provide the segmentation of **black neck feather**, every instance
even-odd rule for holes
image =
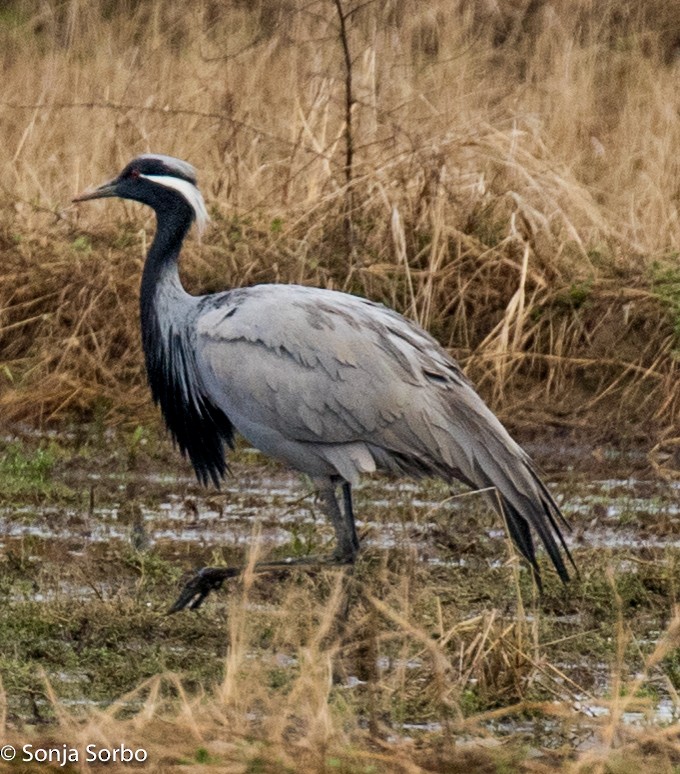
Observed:
[[[182,243],[191,224],[193,215],[190,207],[182,202],[171,208],[157,208],[157,231],[145,263],[140,294],[142,341],[148,379],[154,402],[160,405],[168,429],[184,456],[188,456],[201,483],[206,484],[211,480],[217,487],[226,470],[224,443],[233,444],[233,427],[227,416],[207,398],[197,367],[194,349],[191,312],[197,301],[183,290],[178,273],[177,262]]]

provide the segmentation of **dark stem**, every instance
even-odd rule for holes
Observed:
[[[353,129],[353,106],[355,101],[353,94],[352,60],[349,45],[347,23],[348,14],[343,11],[342,0],[334,0],[340,24],[340,40],[343,52],[345,71],[345,161],[344,167],[346,187],[344,225],[346,243],[351,257],[354,252],[354,240],[352,216],[353,206],[353,193],[352,189],[353,175],[354,142]]]

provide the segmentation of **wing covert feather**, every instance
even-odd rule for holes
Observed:
[[[289,438],[310,442],[337,443],[365,440],[380,443],[380,430],[401,421],[420,424],[419,419],[408,416],[416,392],[424,392],[428,382],[419,359],[436,357],[441,360],[442,379],[454,377],[467,386],[466,379],[434,340],[385,307],[352,296],[294,286],[258,286],[239,293],[232,304],[227,302],[200,315],[197,328],[199,353],[220,386],[220,396],[227,395],[230,414],[237,425],[239,412],[276,429]]]

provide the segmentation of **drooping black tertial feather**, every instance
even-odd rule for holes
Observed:
[[[211,481],[218,489],[227,469],[224,447],[225,443],[233,449],[234,429],[228,417],[202,393],[197,377],[197,368],[193,353],[181,334],[170,328],[167,335],[163,337],[152,307],[144,316],[149,320],[143,339],[148,379],[154,402],[160,405],[167,426],[183,456],[188,456],[200,482],[206,486]]]

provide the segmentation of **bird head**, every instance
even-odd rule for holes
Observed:
[[[209,219],[203,198],[196,184],[196,171],[193,166],[179,159],[159,154],[143,154],[130,162],[117,177],[81,194],[73,199],[74,203],[98,198],[115,197],[130,199],[151,206],[158,211],[161,206],[167,207],[173,202],[180,202],[179,196],[191,209],[198,228],[201,232]]]

